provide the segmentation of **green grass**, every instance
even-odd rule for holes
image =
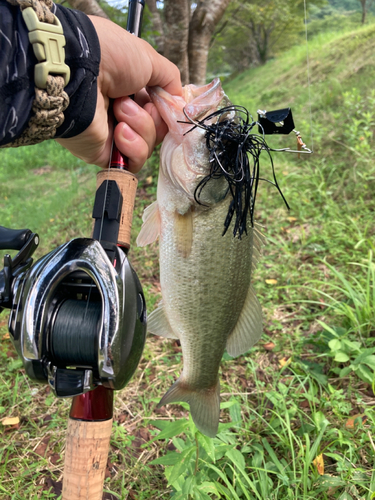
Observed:
[[[260,186],[255,218],[264,226],[266,245],[253,283],[264,310],[264,334],[260,342],[248,353],[234,360],[225,354],[221,367],[222,409],[219,434],[213,441],[195,432],[185,405],[156,409],[156,404],[181,371],[181,349],[171,341],[149,337],[139,370],[130,385],[116,396],[115,421],[105,487],[107,499],[204,499],[217,498],[261,500],[371,500],[375,493],[374,394],[375,351],[374,247],[375,175],[375,111],[373,50],[375,26],[371,25],[337,35],[324,33],[315,35],[310,45],[312,125],[310,121],[309,90],[307,84],[305,47],[295,47],[283,56],[224,84],[233,103],[245,105],[255,115],[258,108],[274,109],[291,105],[296,125],[308,147],[314,142],[314,156],[274,155],[278,182],[292,209],[287,213],[275,188],[265,183]],[[0,417],[19,416],[20,424],[14,428],[0,427],[0,497],[5,500],[58,498],[61,486],[65,432],[69,402],[56,400],[46,387],[33,385],[25,376],[7,335],[6,314],[0,317],[1,350],[0,379]],[[31,148],[0,152],[0,224],[16,227],[27,226],[39,233],[42,239],[40,255],[75,236],[90,235],[96,168],[83,165],[52,142]],[[157,245],[138,250],[133,243],[129,257],[143,282],[150,311],[160,296],[157,265]],[[155,199],[157,176],[154,157],[141,172],[133,229],[133,241],[140,230],[142,209]],[[269,138],[269,144],[296,147],[292,137]],[[271,178],[270,165],[265,160],[261,166],[263,177]],[[322,454],[324,474],[318,471],[315,460]]]

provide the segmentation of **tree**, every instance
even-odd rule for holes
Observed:
[[[372,2],[372,0],[359,0],[359,1],[361,5],[362,12],[362,16],[361,23],[364,24],[365,24],[367,11],[371,8]]]
[[[189,23],[189,40],[188,47],[189,69],[189,78],[192,83],[201,84],[205,83],[207,67],[207,62],[211,39],[217,25],[221,19],[228,5],[230,0],[199,0]]]
[[[300,39],[304,29],[304,0],[232,0],[221,21],[217,26],[210,52],[209,65],[209,71],[215,73],[219,68],[220,73],[240,72],[251,66],[263,64],[270,58],[286,50]],[[314,6],[325,4],[325,0],[314,0]]]
[[[145,0],[151,13],[154,30],[160,38],[155,40],[157,50],[177,65],[180,70],[183,83],[194,83],[198,85],[204,84],[206,80],[206,75],[208,54],[212,37],[215,30],[231,0],[198,0],[192,9],[192,0],[164,0],[162,10],[158,10],[156,0]]]
[[[100,6],[96,0],[67,0],[70,6],[75,9],[80,10],[88,15],[94,15],[102,17],[109,19],[109,17]]]
[[[163,0],[162,9],[158,9],[157,0],[146,0],[153,32],[152,37],[154,44],[159,52],[176,64],[180,70],[183,84],[194,83],[198,85],[204,84],[206,80],[207,61],[211,38],[228,5],[231,0],[198,0],[195,4],[190,0]],[[88,14],[97,15],[115,20],[112,15],[108,16],[108,8],[114,10],[103,1],[99,4],[97,0],[67,0],[72,7]]]

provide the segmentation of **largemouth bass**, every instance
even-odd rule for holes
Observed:
[[[184,86],[184,98],[172,96],[159,87],[149,89],[152,100],[170,129],[161,147],[157,200],[145,210],[142,229],[136,242],[140,247],[160,238],[160,277],[162,300],[157,309],[152,312],[148,320],[148,329],[151,333],[180,340],[183,354],[183,370],[180,377],[160,401],[159,406],[182,401],[189,403],[192,417],[198,429],[207,436],[214,437],[218,429],[220,405],[219,367],[225,348],[231,356],[237,356],[249,350],[260,338],[262,331],[262,311],[251,285],[252,273],[258,258],[261,239],[260,233],[247,221],[247,231],[239,239],[228,230],[223,237],[223,225],[228,213],[231,197],[228,192],[228,185],[224,178],[214,178],[208,181],[197,200],[196,189],[199,183],[210,171],[210,163],[203,130],[198,127],[186,134],[192,127],[187,121],[183,111],[193,120],[201,119],[213,112],[230,104],[218,80],[199,88],[193,85]]]

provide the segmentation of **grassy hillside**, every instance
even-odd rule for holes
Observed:
[[[373,259],[375,228],[374,220],[375,200],[375,107],[374,76],[375,24],[351,32],[316,35],[309,45],[310,87],[306,71],[306,46],[294,47],[282,57],[223,84],[232,102],[246,106],[255,117],[258,108],[271,110],[291,105],[296,126],[308,146],[314,148],[314,156],[273,153],[278,182],[292,210],[287,212],[276,189],[265,182],[260,185],[255,215],[267,239],[253,285],[264,309],[264,336],[250,352],[234,360],[225,354],[222,366],[222,420],[217,438],[210,441],[198,435],[199,455],[197,460],[195,429],[187,418],[187,407],[174,405],[155,411],[155,404],[181,372],[181,350],[175,343],[150,337],[137,375],[127,388],[116,395],[115,425],[106,482],[106,499],[185,499],[214,498],[272,500],[369,500],[375,497],[374,393],[375,351],[375,267]],[[74,236],[90,234],[92,205],[95,186],[95,167],[85,166],[51,142],[34,147],[0,151],[0,224],[15,227],[28,226],[42,236],[41,254]],[[7,333],[5,313],[1,315],[0,330],[2,337],[0,379],[0,417],[20,417],[20,424],[0,429],[1,499],[60,498],[63,447],[69,402],[56,400],[46,387],[36,387],[27,380],[14,353]],[[159,296],[157,248],[136,249],[134,244],[129,255],[146,289],[150,310]],[[140,185],[134,221],[134,238],[139,229],[142,209],[155,198],[156,187],[155,158],[140,172]],[[267,138],[271,147],[296,147],[295,136]],[[261,165],[261,177],[272,179],[270,164],[265,158]]]

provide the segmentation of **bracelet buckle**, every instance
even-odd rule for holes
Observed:
[[[51,24],[39,21],[36,12],[31,6],[21,11],[29,32],[29,39],[33,47],[34,53],[39,62],[35,67],[34,79],[36,87],[43,89],[47,89],[47,79],[49,74],[60,75],[64,77],[64,87],[68,84],[70,77],[70,68],[65,63],[65,38],[63,34],[62,26],[58,18],[54,15],[55,24]]]

